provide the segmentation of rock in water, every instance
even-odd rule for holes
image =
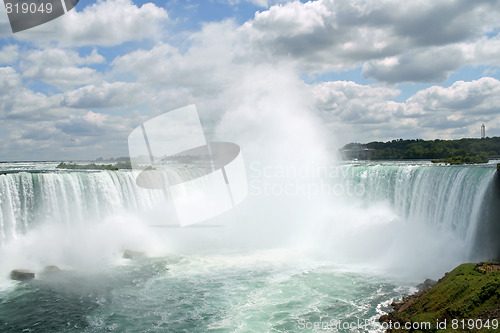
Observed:
[[[40,272],[43,274],[54,274],[60,272],[61,270],[60,268],[54,265],[49,265],[51,266],[47,266]]]
[[[10,272],[10,277],[12,280],[16,280],[21,281],[30,280],[35,278],[35,273],[31,271],[27,270],[19,269],[15,269]]]
[[[145,254],[142,252],[135,251],[127,249],[126,249],[123,254],[123,258],[132,259],[137,258],[141,258],[145,257]]]

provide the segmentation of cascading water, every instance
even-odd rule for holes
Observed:
[[[156,231],[149,225],[175,226],[176,220],[172,220],[172,207],[168,202],[168,191],[143,189],[135,184],[137,173],[129,171],[74,172],[56,171],[52,168],[44,170],[20,170],[13,164],[10,171],[0,176],[0,231],[0,276],[7,277],[10,270],[20,267],[27,267],[35,270],[54,264],[65,267],[96,269],[115,260],[125,248],[131,247],[142,250],[160,249],[162,240],[154,238]],[[168,177],[196,176],[198,171],[194,169],[180,168],[175,172],[171,172]]]
[[[456,256],[458,260],[469,260],[475,258],[477,235],[481,228],[481,220],[490,201],[494,169],[490,167],[466,166],[431,166],[427,164],[404,164],[387,163],[375,165],[357,164],[340,166],[337,170],[342,179],[330,179],[331,182],[338,182],[359,192],[351,196],[349,205],[342,204],[344,219],[356,219],[355,215],[347,218],[352,211],[361,207],[373,222],[373,207],[387,206],[401,220],[413,230],[426,228],[438,238],[451,235],[462,243],[463,252]],[[118,214],[144,214],[168,202],[167,191],[143,189],[135,185],[136,173],[125,171],[115,172],[105,171],[101,172],[63,172],[37,173],[19,172],[0,176],[0,244],[6,244],[36,228],[47,224],[72,228],[77,226],[94,225]],[[355,238],[358,228],[346,226],[342,230]],[[342,193],[341,198],[337,195],[329,198],[333,204],[345,201],[346,195]],[[309,221],[306,228],[317,228],[317,224]],[[338,226],[333,221],[329,229],[335,232]],[[482,251],[482,256],[495,254]],[[180,170],[186,174],[195,170]],[[298,230],[288,230],[289,234]]]
[[[143,190],[135,185],[135,175],[130,172],[106,172],[40,173],[29,173],[25,172],[8,174],[0,177],[1,212],[0,217],[0,243],[4,243],[24,233],[40,224],[49,223],[63,225],[77,225],[81,223],[91,223],[123,210],[138,211],[144,211],[165,200],[164,192]]]
[[[489,198],[488,194],[492,189],[492,182],[495,169],[491,167],[473,166],[445,166],[391,164],[373,165],[354,165],[346,167],[347,181],[353,183],[352,187],[360,186],[364,189],[361,198],[366,204],[373,205],[382,202],[388,202],[398,215],[408,223],[431,228],[437,237],[446,234],[455,235],[465,246],[465,253],[464,260],[471,260],[478,257],[474,254],[477,228],[481,228],[482,215],[489,206]],[[492,257],[496,253],[487,253]]]

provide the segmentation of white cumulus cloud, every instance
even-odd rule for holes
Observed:
[[[130,41],[136,41],[159,38],[162,34],[164,24],[170,20],[166,10],[151,3],[146,3],[140,6],[135,5],[131,0],[98,0],[95,4],[85,7],[79,12],[79,5],[61,17],[40,26],[14,34],[16,38],[30,41],[34,43],[43,43],[54,42],[60,46],[66,47],[79,46],[114,46]]]

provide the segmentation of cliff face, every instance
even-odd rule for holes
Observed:
[[[492,263],[483,263],[479,264],[462,264],[439,280],[437,284],[429,289],[404,298],[402,302],[393,304],[395,310],[379,319],[388,327],[388,332],[411,331],[403,328],[412,327],[416,328],[424,323],[428,323],[427,329],[417,329],[412,331],[452,332],[462,331],[466,332],[485,331],[485,328],[495,331],[500,331],[500,266]]]

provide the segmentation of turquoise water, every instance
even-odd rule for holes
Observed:
[[[163,258],[123,259],[116,265],[97,272],[67,271],[43,275],[30,282],[13,282],[0,293],[0,331],[5,332],[193,332],[264,332],[329,331],[341,323],[356,323],[371,320],[372,324],[361,327],[359,331],[376,331],[380,329],[375,321],[387,307],[388,301],[401,296],[409,291],[408,287],[385,276],[356,272],[327,263],[314,263],[298,260],[293,256],[280,256],[272,252],[253,254],[168,256]]]

